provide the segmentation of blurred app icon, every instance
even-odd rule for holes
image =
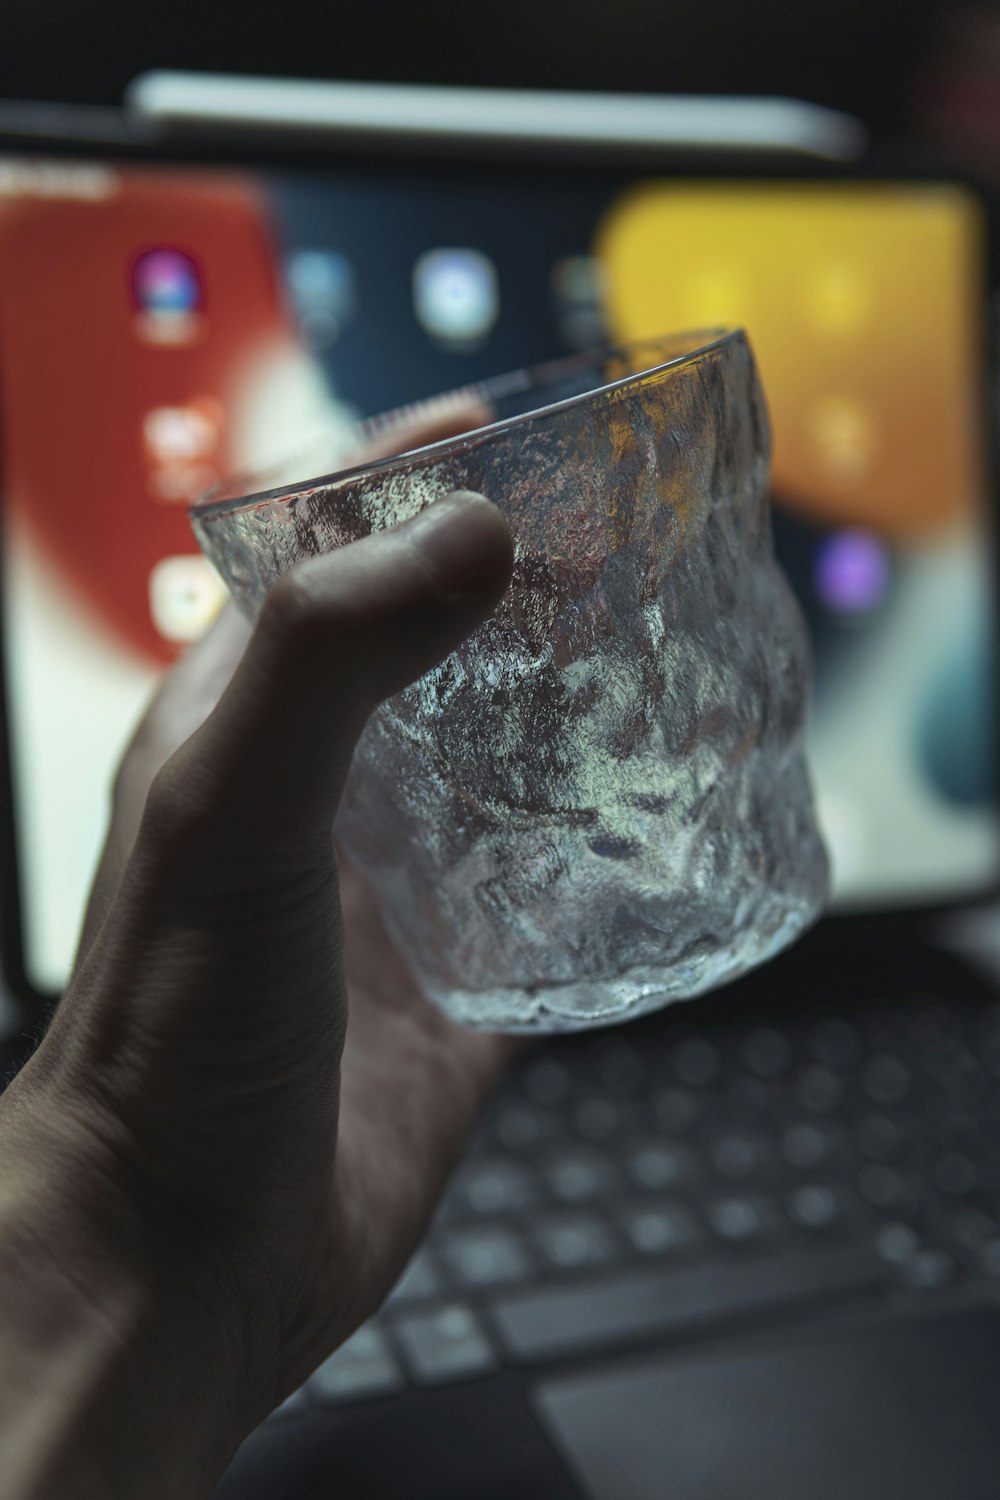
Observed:
[[[149,599],[151,618],[156,629],[165,640],[174,644],[187,644],[200,639],[214,621],[226,598],[226,588],[218,573],[204,557],[195,554],[165,557],[154,566],[149,579]]]
[[[185,252],[170,248],[155,248],[136,256],[131,269],[131,286],[137,334],[146,342],[157,344],[188,344],[197,340],[202,332],[202,289],[199,268],[194,258]]]
[[[825,606],[835,613],[846,615],[866,613],[881,604],[889,591],[891,580],[891,566],[887,549],[880,538],[862,529],[853,528],[834,533],[822,543],[816,559],[814,581],[817,594]]]
[[[144,448],[151,467],[148,483],[149,491],[156,500],[171,504],[186,503],[216,483],[221,478],[218,457],[225,415],[221,402],[213,396],[200,396],[182,405],[157,407],[147,412],[142,425]]]
[[[863,265],[844,259],[824,259],[808,264],[804,269],[800,285],[800,304],[804,315],[823,333],[833,336],[855,337],[873,317],[875,312],[874,287],[871,279],[865,276]]]
[[[222,413],[220,404],[210,398],[181,406],[167,406],[150,409],[143,421],[144,443],[149,457],[158,462],[204,458],[216,449],[219,439]]]
[[[597,347],[609,341],[604,309],[605,287],[604,267],[596,256],[582,254],[566,257],[556,262],[552,272],[551,283],[560,338],[570,349],[579,350]]]
[[[851,395],[825,394],[814,400],[804,413],[805,427],[814,449],[817,467],[834,479],[848,484],[860,480],[871,469],[878,454],[878,436],[872,411]]]
[[[500,308],[498,279],[495,265],[486,255],[476,250],[461,248],[443,248],[425,252],[415,263],[412,276],[414,311],[418,322],[432,338],[448,346],[471,348],[478,346],[496,325]]]
[[[322,249],[302,249],[288,256],[285,263],[285,279],[288,295],[297,320],[300,335],[308,347],[319,350],[332,346],[355,311],[357,298],[354,269],[347,257],[340,252]]]
[[[605,276],[603,267],[597,256],[581,254],[562,258],[555,264],[552,274],[553,290],[561,301],[580,305],[600,305],[604,300]]]

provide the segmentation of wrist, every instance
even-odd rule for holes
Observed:
[[[241,1439],[261,1414],[237,1377],[243,1366],[220,1299],[209,1296],[195,1266],[188,1268],[138,1218],[99,1140],[56,1103],[50,1090],[25,1077],[0,1100],[0,1444],[5,1454],[5,1495],[24,1500],[142,1494],[152,1500],[206,1496]]]

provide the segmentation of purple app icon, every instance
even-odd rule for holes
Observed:
[[[201,301],[201,281],[197,264],[191,256],[177,249],[158,248],[144,252],[137,257],[132,266],[132,291],[136,306],[142,312],[156,316],[182,316],[195,312]]]
[[[850,529],[835,533],[820,545],[815,563],[814,582],[818,598],[829,609],[840,614],[852,614],[870,611],[884,600],[890,584],[890,563],[886,547],[876,535],[860,529]]]

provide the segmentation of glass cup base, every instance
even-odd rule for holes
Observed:
[[[733,982],[791,945],[816,919],[815,905],[796,902],[776,929],[767,934],[749,934],[737,951],[708,951],[668,966],[638,965],[612,978],[592,978],[563,983],[469,990],[440,985],[421,975],[421,987],[428,998],[451,1019],[469,1029],[517,1035],[547,1035],[593,1029],[633,1020]]]

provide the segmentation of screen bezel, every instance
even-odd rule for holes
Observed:
[[[496,143],[475,162],[461,144],[421,141],[408,134],[367,142],[337,136],[271,137],[204,127],[175,131],[127,112],[56,106],[1,106],[0,111],[0,154],[71,160],[108,158],[125,163],[300,171],[322,176],[331,171],[363,173],[367,178],[434,171],[522,180],[562,170],[581,176],[665,174],[678,179],[868,183],[872,185],[953,183],[976,195],[986,227],[986,295],[983,308],[981,376],[981,419],[989,531],[995,580],[994,645],[1000,648],[1000,557],[998,553],[998,438],[996,427],[997,360],[989,305],[1000,278],[998,214],[978,182],[946,161],[898,147],[872,151],[863,161],[832,161],[775,152],[635,151],[619,146],[612,152],[582,150],[578,145],[548,140]],[[3,576],[0,568],[0,967],[8,991],[23,1010],[28,1024],[35,1023],[59,997],[35,987],[25,969],[15,768],[11,744],[4,633]],[[805,943],[828,954],[870,945],[880,934],[890,943],[925,939],[941,918],[956,909],[989,904],[1000,895],[1000,858],[993,880],[904,908],[864,903],[825,915]],[[0,474],[3,467],[2,394],[0,390]],[[0,550],[3,546],[4,514],[0,487]]]

